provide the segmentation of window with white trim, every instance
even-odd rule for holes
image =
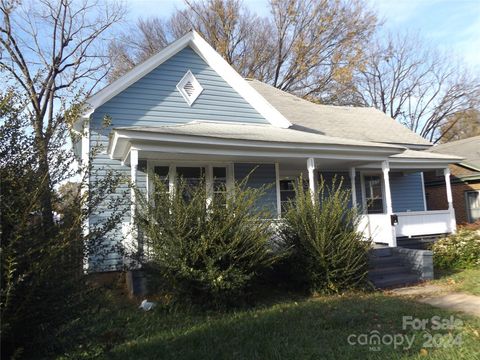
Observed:
[[[472,223],[480,219],[480,191],[466,191],[465,194],[466,207],[468,219],[468,222]]]
[[[382,180],[381,176],[377,175],[364,175],[364,186],[367,214],[380,214],[384,212],[383,205],[383,197]]]
[[[195,77],[189,69],[177,85],[177,88],[190,107],[202,92],[203,88]]]
[[[294,200],[296,195],[295,191],[296,181],[295,179],[281,179],[280,182],[280,195],[281,213],[285,213],[288,204],[290,200]]]
[[[226,167],[218,167],[214,166],[212,170],[213,174],[213,200],[216,204],[220,202],[226,205],[227,179],[227,171]]]

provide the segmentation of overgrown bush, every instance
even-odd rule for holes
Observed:
[[[356,231],[359,220],[356,209],[349,208],[350,192],[344,189],[341,182],[334,179],[333,184],[329,187],[321,180],[313,201],[310,192],[304,189],[300,181],[295,189],[296,197],[288,203],[280,233],[284,246],[291,249],[285,263],[285,267],[290,279],[297,288],[310,292],[334,293],[349,289],[361,287],[366,284],[368,264],[368,251],[370,244],[362,239],[362,235]]]
[[[435,242],[432,248],[434,256],[434,266],[439,269],[460,269],[480,267],[480,231],[460,228],[456,234],[452,234]]]
[[[150,199],[146,199],[143,193],[138,190],[139,207],[136,220],[144,239],[145,259],[147,267],[154,270],[154,274],[161,280],[177,301],[186,301],[192,304],[199,304],[211,306],[227,306],[242,300],[253,283],[265,269],[271,266],[281,255],[273,253],[270,241],[272,234],[268,211],[258,208],[258,199],[264,194],[264,189],[247,188],[242,184],[236,184],[231,191],[215,194],[214,200],[209,200],[204,181],[193,187],[180,180],[174,193],[169,193],[166,185],[156,178],[155,190]]]
[[[81,328],[81,321],[77,321],[95,301],[83,270],[84,255],[107,256],[110,251],[103,244],[103,236],[117,224],[122,215],[116,210],[92,228],[88,236],[83,236],[82,225],[86,217],[102,203],[115,208],[117,201],[104,201],[122,179],[107,172],[104,182],[90,182],[94,188],[81,195],[79,183],[64,183],[85,168],[71,169],[73,155],[65,144],[68,133],[65,128],[52,143],[51,160],[54,165],[48,178],[40,168],[34,146],[35,139],[23,112],[21,97],[15,94],[0,94],[0,240],[1,273],[0,310],[1,359],[38,356],[48,358],[48,352],[57,351],[74,343],[73,331]],[[46,221],[42,207],[41,190],[45,185],[48,181],[49,196],[56,214],[50,213],[51,221]],[[72,326],[65,328],[67,323],[74,323],[75,330]],[[52,190],[58,186],[58,191]]]

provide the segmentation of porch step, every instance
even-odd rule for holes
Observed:
[[[436,234],[432,235],[428,235],[408,237],[397,237],[397,246],[405,248],[414,249],[429,249],[434,242],[446,234]]]
[[[373,279],[369,280],[374,284],[376,288],[383,289],[389,288],[400,287],[414,284],[419,282],[419,278],[418,275],[409,273],[403,273],[401,274],[396,274],[382,278]]]
[[[409,268],[403,264],[401,258],[393,253],[391,248],[382,248],[380,249],[371,249],[369,255],[369,271],[368,278],[376,288],[388,288],[402,286],[415,283],[419,281],[419,276],[409,270]]]

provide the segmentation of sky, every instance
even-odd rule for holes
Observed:
[[[411,33],[419,34],[430,44],[450,54],[459,56],[475,72],[480,73],[480,0],[366,0],[371,3],[372,7],[378,11],[379,18],[383,21],[382,32],[392,32],[407,31]],[[129,9],[128,21],[134,22],[139,16],[146,17],[154,16],[167,17],[176,9],[184,8],[184,0],[125,0]],[[270,13],[267,7],[268,0],[244,0],[244,4],[248,6],[252,12],[265,17]]]

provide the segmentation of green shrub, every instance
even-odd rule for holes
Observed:
[[[349,208],[350,192],[342,188],[342,183],[334,179],[332,186],[328,187],[322,180],[315,195],[316,202],[312,201],[311,192],[304,190],[302,185],[297,185],[295,200],[288,203],[280,233],[284,246],[291,249],[286,260],[286,270],[289,274],[292,282],[300,289],[310,292],[338,292],[366,285],[368,262],[368,251],[370,244],[362,239],[362,235],[356,231],[359,220],[356,209]]]
[[[434,256],[434,267],[441,269],[459,269],[480,267],[480,231],[460,228],[456,234],[450,235],[435,242],[432,248]]]
[[[232,304],[244,298],[245,293],[262,272],[278,259],[280,255],[272,253],[270,241],[272,232],[268,219],[270,214],[258,208],[257,200],[264,193],[264,189],[249,189],[240,184],[236,184],[233,190],[222,194],[217,193],[213,201],[207,206],[208,200],[204,182],[195,187],[189,187],[181,180],[173,194],[169,194],[166,186],[157,179],[154,193],[148,201],[141,192],[137,192],[139,200],[139,207],[136,219],[140,231],[144,236],[146,268],[153,269],[166,288],[172,292],[174,299],[191,303],[213,306],[223,306]]]

